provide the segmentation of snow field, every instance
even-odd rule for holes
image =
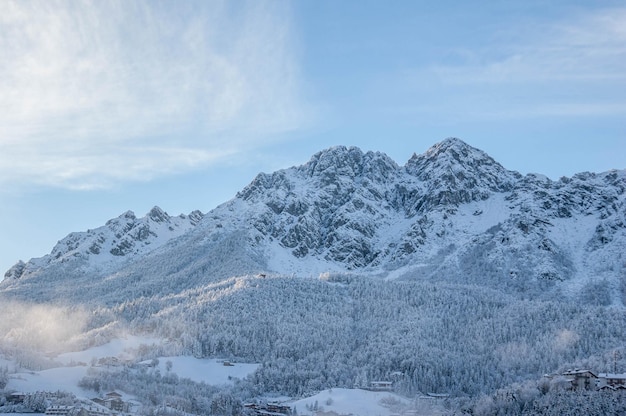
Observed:
[[[61,354],[54,360],[65,366],[39,371],[22,371],[10,375],[7,389],[26,393],[42,391],[54,392],[59,391],[65,391],[73,394],[80,398],[89,398],[96,394],[78,387],[79,381],[86,376],[91,362],[104,358],[116,357],[120,360],[133,360],[137,353],[137,349],[142,346],[163,343],[160,339],[142,336],[127,336],[122,338],[117,338],[103,345],[80,351]],[[203,382],[210,385],[222,385],[232,383],[235,378],[242,379],[257,370],[259,364],[234,363],[228,366],[224,365],[224,360],[208,359],[201,359],[185,356],[171,356],[167,357],[157,357],[159,371],[163,374],[170,372],[175,374],[180,378],[187,378],[196,382]],[[13,363],[3,359],[0,364],[11,367]],[[143,361],[143,365],[151,365],[153,360]],[[168,371],[169,363],[171,367]]]

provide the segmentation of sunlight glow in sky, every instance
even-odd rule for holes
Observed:
[[[257,174],[304,163],[315,151],[343,143],[386,153],[400,164],[444,138],[454,135],[487,152],[505,167],[523,173],[540,172],[554,179],[580,172],[626,169],[626,7],[621,1],[522,1],[474,3],[448,0],[440,2],[400,1],[396,2],[311,0],[292,2],[260,1],[103,1],[3,0],[0,4],[0,224],[0,269],[2,273],[19,259],[43,256],[68,232],[94,228],[129,209],[141,216],[157,204],[173,215],[198,209],[206,212],[232,197]]]

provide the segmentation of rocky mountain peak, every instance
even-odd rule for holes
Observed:
[[[428,149],[425,153],[420,155],[414,154],[404,167],[406,172],[426,185],[426,192],[428,199],[421,209],[428,209],[440,205],[458,204],[487,199],[491,193],[507,191],[511,189],[515,181],[521,177],[520,173],[509,171],[484,152],[471,146],[457,138],[448,138]]]
[[[187,215],[181,215],[177,217],[171,217],[156,205],[143,218],[138,218],[133,211],[127,211],[115,218],[110,219],[101,227],[81,232],[72,232],[58,242],[53,248],[50,254],[39,258],[32,259],[27,262],[20,261],[5,273],[5,279],[12,280],[31,275],[41,269],[58,264],[64,264],[70,262],[113,265],[121,262],[123,258],[145,254],[161,246],[171,239],[180,236],[198,224],[203,219],[203,214],[199,211],[194,211]]]
[[[26,267],[26,263],[25,263],[21,260],[19,260],[16,264],[11,267],[4,275],[5,280],[6,279],[17,279],[21,277]]]
[[[467,144],[467,143],[460,139],[455,137],[450,137],[445,139],[440,142],[435,144],[429,148],[426,152],[427,155],[433,154],[450,152],[454,152],[466,154],[473,153],[478,153],[486,155],[484,152]]]
[[[107,221],[105,225],[108,226],[115,226],[115,224],[120,224],[124,223],[125,224],[133,222],[138,219],[137,218],[135,214],[132,210],[128,210],[117,217],[111,219]]]
[[[188,218],[191,224],[191,225],[195,226],[196,225],[204,218],[204,214],[199,210],[194,210],[186,216],[182,215],[181,214],[181,218]]]
[[[326,174],[330,171],[333,173],[340,173],[352,177],[357,176],[362,167],[363,152],[358,147],[335,146],[316,153],[303,167],[309,176],[322,176]]]
[[[384,183],[399,170],[398,165],[384,153],[369,151],[365,153],[357,147],[335,146],[314,154],[308,162],[301,166],[277,171],[271,174],[261,173],[235,197],[248,201],[264,200],[273,195],[285,196],[291,193],[295,185],[294,180],[298,178],[312,184],[319,189],[325,189],[329,192],[334,193],[348,194],[354,191],[355,186],[371,183]]]
[[[432,179],[434,175],[439,175],[447,173],[453,173],[455,178],[462,179],[467,176],[481,176],[485,174],[490,177],[489,179],[497,179],[508,180],[511,173],[503,167],[486,153],[467,144],[461,140],[456,138],[449,138],[430,147],[424,154],[418,155],[414,154],[405,167],[408,172],[425,180]],[[501,178],[491,178],[494,176],[498,176]]]
[[[159,223],[166,222],[170,219],[170,216],[158,206],[154,206],[150,211],[147,216],[152,220]]]
[[[336,146],[315,154],[308,163],[298,168],[307,177],[315,179],[321,187],[338,185],[342,189],[352,189],[353,184],[381,183],[386,181],[400,169],[397,164],[384,153],[369,151],[365,153],[357,147]]]

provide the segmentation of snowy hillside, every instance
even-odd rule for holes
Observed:
[[[190,288],[209,279],[256,273],[271,273],[316,276],[322,273],[363,273],[395,279],[420,279],[478,284],[533,296],[581,296],[590,285],[606,294],[595,300],[605,304],[622,304],[620,288],[623,282],[626,246],[626,172],[584,173],[554,181],[536,174],[522,175],[505,169],[485,153],[451,137],[400,166],[383,154],[339,146],[315,154],[307,164],[258,176],[231,200],[204,215],[196,211],[188,216],[171,217],[156,208],[141,220],[128,212],[95,230],[72,234],[60,241],[49,255],[18,264],[7,272],[1,288],[19,293],[28,280],[83,279],[87,269],[95,289],[105,281],[133,282],[142,294]],[[71,299],[77,295],[70,286],[63,291],[55,290],[55,295]],[[151,276],[150,282],[141,282],[146,274]],[[39,285],[38,280],[27,283],[29,287]],[[110,292],[111,286],[100,290]]]
[[[73,232],[58,242],[49,254],[41,258],[32,259],[27,263],[19,262],[4,274],[5,279],[17,279],[38,273],[55,264],[70,262],[74,262],[76,267],[84,267],[91,270],[103,270],[108,271],[117,267],[130,257],[135,257],[143,255],[161,246],[169,240],[183,234],[198,224],[204,215],[199,211],[194,211],[188,215],[181,215],[177,217],[172,217],[156,206],[144,217],[138,219],[132,211],[128,211],[116,218],[109,220],[104,226],[84,232]]]
[[[379,399],[355,389],[373,380],[394,380],[394,392],[413,399],[426,392],[449,394],[453,397],[475,396],[539,377],[549,371],[591,363],[597,371],[610,371],[618,362],[626,366],[626,316],[626,171],[580,174],[554,181],[537,174],[523,175],[506,169],[486,154],[457,139],[446,139],[401,166],[385,155],[342,145],[318,152],[305,164],[258,176],[229,201],[204,214],[196,211],[173,218],[157,208],[141,219],[128,212],[97,229],[69,234],[47,256],[15,264],[0,283],[0,300],[5,308],[0,327],[0,354],[24,367],[43,372],[57,367],[48,357],[65,349],[90,351],[127,333],[167,340],[167,347],[155,346],[142,351],[143,357],[170,360],[179,376],[171,376],[162,362],[150,371],[115,369],[81,374],[81,388],[121,390],[157,407],[160,391],[187,413],[204,414],[214,405],[242,406],[244,400],[287,395],[302,414],[323,400],[328,411],[351,412],[344,401],[364,400],[372,404],[374,414],[393,414]],[[205,364],[197,359],[219,359],[259,364],[216,372],[233,382],[218,388],[191,374]],[[215,399],[197,400],[199,392]]]

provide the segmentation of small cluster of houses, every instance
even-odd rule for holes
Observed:
[[[597,390],[620,391],[626,391],[626,373],[594,373],[593,371],[585,369],[574,369],[566,371],[561,374],[545,376],[548,378],[553,380],[559,377],[559,379],[567,383],[567,386],[575,390]]]
[[[389,381],[371,381],[368,387],[364,388],[365,390],[376,391],[387,391],[389,392],[393,390],[393,382]]]
[[[244,407],[248,409],[253,415],[258,416],[287,416],[292,414],[290,406],[283,405],[278,403],[265,403],[261,404],[256,403],[244,404]]]
[[[108,392],[104,398],[93,398],[92,401],[97,404],[107,408],[114,412],[118,412],[127,413],[131,411],[130,407],[130,403],[122,400],[122,396],[116,392]]]
[[[47,415],[64,416],[68,415],[85,416],[114,416],[131,412],[130,403],[122,401],[122,396],[116,392],[108,392],[104,398],[95,398],[91,400],[92,403],[87,404],[83,403],[75,405],[52,405],[47,408],[45,414]]]
[[[85,406],[63,405],[55,405],[47,407],[45,414],[48,415],[64,416],[68,415],[85,416],[109,416],[112,414],[107,411],[96,406]]]

